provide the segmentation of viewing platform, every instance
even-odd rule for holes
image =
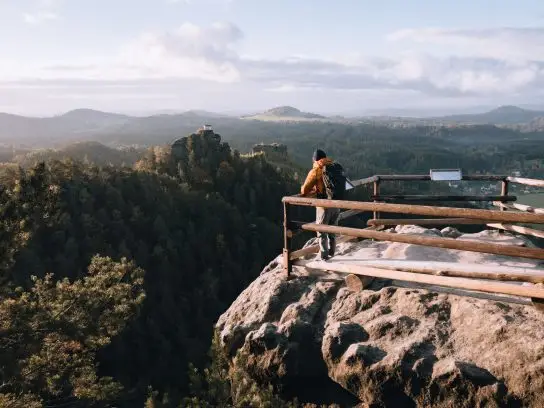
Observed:
[[[286,276],[290,277],[294,266],[348,274],[348,281],[363,289],[371,279],[378,278],[439,287],[528,298],[538,310],[544,311],[544,270],[541,266],[544,260],[544,250],[527,239],[521,242],[498,241],[435,236],[431,234],[401,233],[382,230],[388,226],[411,225],[420,226],[481,225],[483,229],[507,231],[526,237],[544,239],[544,232],[535,226],[544,224],[544,209],[516,203],[517,197],[509,194],[509,187],[511,183],[544,188],[544,180],[496,175],[463,175],[451,170],[439,171],[425,175],[378,175],[350,182],[356,188],[371,188],[371,201],[330,200],[295,196],[284,197],[284,241],[283,260]],[[318,245],[311,245],[297,250],[292,247],[293,236],[302,231],[331,233],[341,236],[339,242],[356,239],[364,239],[448,250],[497,255],[505,259],[504,265],[477,265],[462,261],[454,262],[396,261],[372,258],[367,255],[356,261],[336,256],[325,262],[310,261],[302,259],[318,252]],[[392,181],[398,182],[427,181],[434,183],[453,181],[480,181],[500,183],[501,195],[433,195],[379,194],[382,183]],[[291,213],[293,206],[341,208],[340,221],[364,212],[372,212],[372,218],[367,221],[368,228],[356,228],[300,222],[293,219]],[[452,207],[434,205],[443,202],[487,202],[495,209],[468,208],[462,204]],[[383,214],[413,215],[425,217],[416,219],[396,218],[382,218]],[[416,201],[434,204],[432,205],[412,204]],[[522,267],[524,259],[530,263],[530,267]]]

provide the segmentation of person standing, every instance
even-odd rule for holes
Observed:
[[[314,196],[319,199],[326,199],[343,200],[346,189],[346,179],[342,166],[338,163],[329,158],[323,150],[317,149],[313,155],[313,165],[307,176],[305,181],[301,188],[301,195],[306,197],[310,196]],[[336,245],[336,239],[335,234],[317,232],[317,236],[319,241],[320,252],[319,256],[321,260],[327,260],[335,255]],[[316,224],[338,225],[340,209],[332,208],[316,207]]]

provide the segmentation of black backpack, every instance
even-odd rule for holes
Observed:
[[[346,178],[343,167],[338,163],[335,162],[323,167],[323,181],[325,186],[326,196],[321,198],[324,198],[339,200],[343,200],[345,196],[346,190]]]

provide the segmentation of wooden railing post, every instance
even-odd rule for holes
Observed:
[[[379,196],[380,192],[380,182],[379,178],[373,182],[373,192],[374,196]],[[380,217],[380,212],[374,211],[373,214],[373,218],[375,219],[379,219]],[[374,202],[377,202],[377,200],[374,200]]]
[[[503,199],[508,195],[508,186],[509,188],[508,180],[505,178],[502,182],[501,195]],[[506,209],[501,207],[501,211],[505,211]]]
[[[292,271],[292,262],[290,258],[291,247],[292,243],[292,236],[293,234],[290,228],[290,207],[291,207],[288,203],[284,202],[283,204],[284,208],[284,220],[283,224],[284,230],[284,245],[283,252],[284,268],[286,272],[287,278],[289,278]]]

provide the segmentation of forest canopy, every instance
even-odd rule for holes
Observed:
[[[15,401],[21,395],[37,403],[76,400],[90,406],[106,406],[113,401],[124,406],[142,406],[150,388],[179,402],[187,391],[189,362],[201,367],[205,364],[216,318],[281,249],[281,196],[294,192],[295,184],[260,157],[242,158],[217,136],[194,134],[182,140],[184,158],[179,158],[175,149],[165,148],[159,156],[153,149],[134,170],[126,168],[100,167],[69,160],[41,163],[29,169],[9,169],[4,172],[0,201],[1,244],[0,249],[3,300],[0,309],[4,345],[0,357],[6,366],[0,379],[5,384],[0,392],[5,401]]]
[[[213,406],[214,401],[231,401],[234,392],[249,400],[283,405],[269,388],[260,389],[246,381],[242,373],[227,375],[219,357],[208,357],[215,320],[260,271],[281,252],[282,196],[298,192],[300,178],[311,165],[311,153],[317,146],[339,161],[353,179],[380,173],[427,173],[431,167],[461,167],[465,173],[509,173],[517,170],[535,178],[542,174],[543,146],[537,133],[518,138],[513,130],[484,126],[453,130],[424,128],[398,129],[365,125],[355,126],[321,123],[287,124],[256,123],[228,136],[229,143],[213,131],[193,133],[166,145],[121,150],[94,143],[79,143],[75,148],[19,155],[18,162],[5,163],[0,169],[0,321],[1,339],[0,406],[44,406],[143,407]],[[287,146],[288,156],[271,158],[264,154],[239,154],[248,152],[255,142],[279,142]],[[438,187],[422,182],[411,186],[416,192]],[[358,189],[353,199],[370,199],[368,189]],[[400,192],[403,186],[384,182],[383,193],[391,189]],[[300,221],[309,215],[308,209],[297,209],[296,217]],[[436,192],[449,190],[445,183]]]

